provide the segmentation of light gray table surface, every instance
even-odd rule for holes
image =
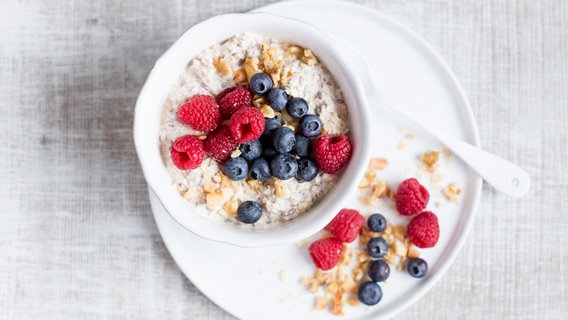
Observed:
[[[132,134],[133,106],[138,93],[154,61],[188,27],[212,15],[250,10],[273,1],[265,0],[120,1],[0,0],[0,319],[234,319],[202,295],[182,274],[165,248],[150,211],[146,186],[133,147]],[[377,9],[417,31],[440,53],[456,74],[470,99],[484,148],[523,166],[534,180],[530,193],[522,199],[511,199],[484,185],[476,222],[464,248],[446,275],[429,293],[396,319],[568,319],[568,1],[486,1],[421,0],[417,1],[359,1]]]

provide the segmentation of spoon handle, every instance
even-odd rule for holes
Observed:
[[[523,196],[530,189],[530,177],[523,169],[511,162],[481,149],[473,145],[453,137],[447,134],[442,132],[435,127],[416,118],[403,110],[394,108],[384,103],[380,97],[374,94],[372,99],[375,104],[381,106],[384,110],[404,119],[409,120],[426,131],[446,145],[449,149],[481,176],[485,181],[499,191],[516,198]]]

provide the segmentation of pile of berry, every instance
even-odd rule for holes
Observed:
[[[335,173],[344,167],[350,159],[352,148],[350,138],[344,135],[338,136],[322,135],[323,124],[317,115],[308,114],[308,103],[300,97],[291,97],[283,89],[274,87],[270,76],[265,73],[258,73],[251,78],[248,88],[241,86],[226,89],[215,97],[204,95],[197,95],[179,107],[177,115],[181,122],[207,134],[203,142],[194,136],[188,135],[180,137],[174,141],[170,150],[172,160],[175,166],[182,170],[190,170],[198,167],[206,155],[216,160],[223,165],[223,172],[231,180],[238,181],[249,177],[264,182],[272,176],[281,180],[287,180],[295,177],[300,181],[312,181],[320,171],[331,174]],[[252,105],[252,93],[263,96],[274,111],[286,112],[300,123],[297,133],[283,123],[281,117],[265,118],[260,110]],[[237,215],[238,220],[244,223],[255,223],[262,216],[262,209],[259,203],[252,205],[247,201],[240,206]],[[231,154],[238,148],[240,152],[239,156],[231,158]]]
[[[439,227],[437,218],[431,211],[424,211],[429,199],[429,192],[415,179],[407,179],[400,184],[396,192],[397,208],[400,213],[406,216],[414,216],[407,226],[407,238],[411,240],[414,245],[421,248],[431,248],[437,243],[439,236]],[[365,221],[364,217],[356,210],[348,209],[342,209],[338,214],[324,229],[331,233],[332,237],[318,240],[312,243],[308,249],[315,266],[322,270],[328,270],[334,268],[339,261],[344,249],[344,242],[351,242],[356,239]],[[366,251],[373,259],[368,266],[367,279],[359,285],[358,298],[361,302],[367,305],[376,305],[382,298],[382,290],[378,283],[387,280],[390,274],[390,266],[384,259],[389,250],[389,245],[383,237],[377,236],[369,240],[366,247]],[[425,276],[428,270],[428,265],[426,261],[420,258],[408,259],[406,267],[409,274],[417,279]],[[385,231],[387,227],[387,221],[383,215],[376,213],[369,216],[367,220],[367,226],[370,231],[378,233]]]

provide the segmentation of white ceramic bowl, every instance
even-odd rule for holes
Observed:
[[[156,63],[139,95],[136,105],[134,123],[134,141],[139,160],[146,180],[174,220],[187,229],[204,238],[246,247],[273,245],[299,241],[321,230],[341,209],[345,200],[353,195],[368,163],[370,134],[369,109],[362,85],[356,74],[348,67],[347,58],[342,56],[332,39],[311,25],[300,21],[264,13],[247,13],[216,16],[194,26],[182,35],[163,55]],[[203,50],[244,31],[267,37],[271,37],[312,49],[318,58],[329,70],[343,91],[345,99],[349,107],[352,129],[350,135],[353,142],[353,152],[351,160],[341,175],[336,186],[315,206],[294,220],[279,227],[266,230],[253,230],[240,228],[235,225],[217,222],[196,211],[194,206],[185,200],[173,186],[169,174],[160,154],[158,134],[162,109],[168,93],[172,85],[186,68],[189,61]]]

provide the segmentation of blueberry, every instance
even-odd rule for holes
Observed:
[[[245,159],[241,157],[231,158],[226,161],[224,165],[224,172],[226,176],[230,179],[234,181],[238,181],[243,179],[247,177],[248,173],[248,164]]]
[[[299,180],[304,181],[309,181],[313,180],[316,176],[318,172],[318,168],[315,162],[308,159],[301,159],[299,160],[298,161],[298,171],[296,176]]]
[[[239,207],[237,211],[237,218],[240,222],[250,224],[257,222],[261,218],[262,214],[262,209],[261,205],[257,202],[253,201],[244,201]]]
[[[299,98],[292,98],[287,102],[286,107],[288,114],[293,117],[297,118],[301,118],[307,113],[309,108],[307,103],[305,99]]]
[[[302,158],[306,158],[310,154],[311,148],[311,143],[310,139],[296,133],[295,138],[296,140],[294,148],[295,152],[298,156]]]
[[[428,265],[426,261],[420,258],[416,258],[412,259],[409,259],[407,263],[407,270],[409,274],[413,277],[417,278],[421,278],[425,276],[427,273],[428,269]]]
[[[272,136],[274,149],[280,153],[286,153],[290,152],[293,148],[295,144],[295,137],[294,133],[290,128],[286,127],[280,127],[274,131]]]
[[[377,258],[381,258],[385,256],[388,251],[388,245],[386,241],[381,237],[376,237],[369,240],[367,247],[368,254],[372,257]]]
[[[295,158],[291,154],[285,153],[278,154],[271,160],[270,167],[272,174],[275,177],[282,180],[287,180],[295,176],[298,170],[298,164]]]
[[[263,133],[263,135],[271,135],[274,131],[276,129],[282,126],[281,120],[280,119],[275,117],[276,118],[265,118],[265,127]]]
[[[255,160],[251,163],[250,170],[250,175],[253,179],[261,181],[265,181],[271,176],[270,169],[268,162],[264,159],[263,158],[259,158]]]
[[[322,123],[320,119],[315,115],[311,114],[307,114],[302,117],[300,121],[300,133],[306,137],[315,137],[321,134],[322,130]]]
[[[251,161],[261,156],[262,150],[262,145],[260,141],[256,140],[251,142],[241,144],[239,148],[241,152],[241,156],[247,161]]]
[[[375,305],[381,301],[382,297],[382,291],[380,287],[376,282],[369,281],[360,285],[358,292],[358,298],[363,304],[370,305]]]
[[[286,106],[286,104],[288,101],[288,96],[286,92],[282,89],[278,88],[271,88],[267,93],[266,98],[268,103],[274,110],[279,111],[283,110]]]
[[[256,73],[251,79],[249,84],[250,88],[253,93],[261,95],[265,93],[272,88],[273,84],[272,80],[268,74],[264,73]]]
[[[278,154],[280,154],[274,149],[275,148],[271,145],[268,146],[263,148],[262,156],[265,160],[269,161],[275,156]]]
[[[386,218],[382,215],[378,213],[376,213],[369,216],[367,223],[369,229],[374,232],[381,232],[385,230],[387,225],[387,223]]]
[[[390,266],[383,260],[375,260],[369,267],[368,274],[371,279],[376,282],[379,282],[384,281],[389,277],[390,273]]]

